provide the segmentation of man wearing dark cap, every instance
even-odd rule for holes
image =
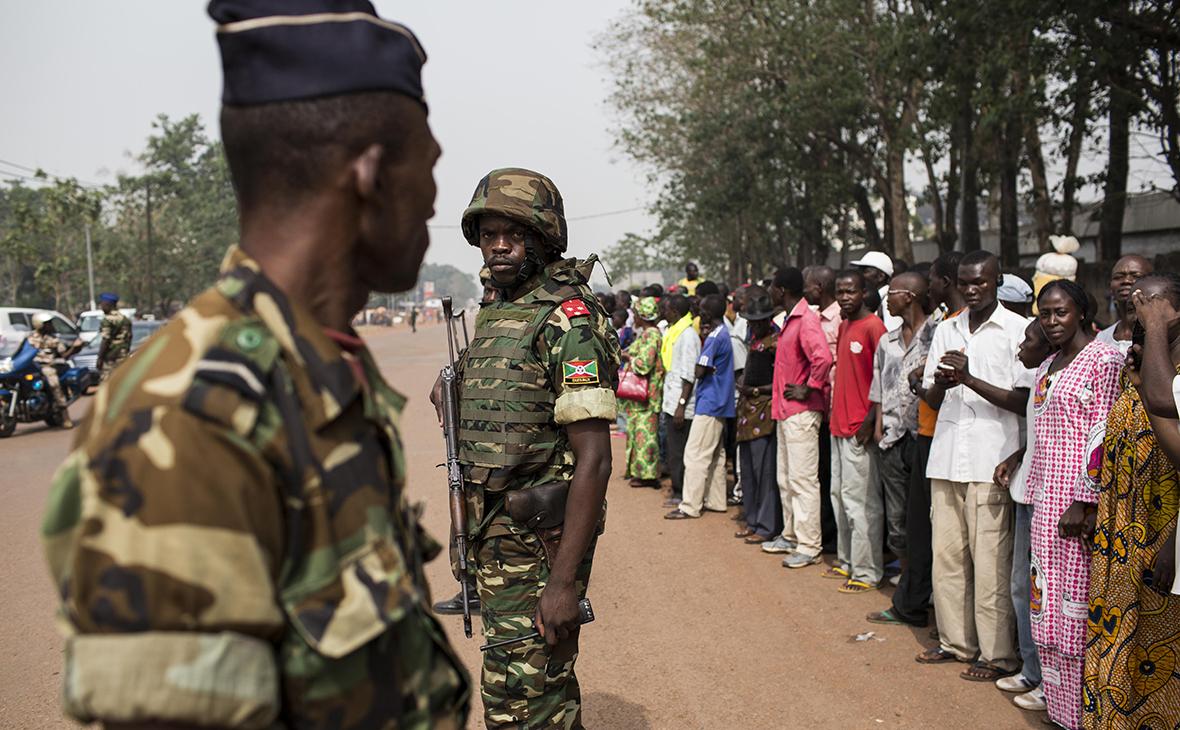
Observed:
[[[129,356],[132,339],[132,326],[129,318],[118,310],[118,295],[109,292],[100,294],[100,307],[104,315],[99,327],[98,335],[101,339],[96,365],[101,374],[101,381],[105,382],[116,367]]]
[[[55,479],[42,532],[67,631],[64,705],[70,717],[114,727],[207,727],[460,728],[466,723],[469,681],[430,610],[424,563],[440,552],[404,495],[406,463],[397,424],[405,399],[389,387],[349,322],[373,292],[401,292],[413,288],[426,247],[435,191],[431,171],[440,151],[429,130],[418,74],[426,56],[408,28],[377,18],[368,2],[213,1],[208,9],[215,22],[226,77],[220,126],[240,212],[240,244],[227,252],[219,280],[186,307],[96,393],[94,410]]]
[[[489,650],[484,655],[481,689],[487,728],[581,728],[581,693],[573,667],[578,653],[578,601],[585,596],[597,539],[605,520],[605,494],[611,470],[610,425],[616,418],[615,388],[620,360],[619,341],[588,283],[595,260],[562,259],[568,240],[562,197],[551,179],[528,169],[495,169],[480,181],[460,222],[466,241],[480,248],[493,288],[493,299],[482,303],[460,373],[460,457],[469,487],[469,531],[485,636],[492,641],[523,637],[538,629],[544,637]],[[442,385],[437,383],[432,398],[438,404]]]

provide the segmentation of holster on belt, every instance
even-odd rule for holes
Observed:
[[[508,491],[504,497],[505,510],[512,519],[532,530],[539,538],[550,566],[554,563],[563,533],[566,503],[569,489],[569,482],[558,482],[520,490]]]

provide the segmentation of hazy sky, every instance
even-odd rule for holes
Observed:
[[[403,22],[416,31],[429,57],[423,74],[432,128],[445,151],[435,171],[439,189],[428,261],[452,264],[473,273],[479,269],[478,252],[467,246],[456,225],[477,181],[492,168],[513,165],[533,168],[550,175],[563,193],[569,218],[637,208],[649,200],[640,172],[612,148],[611,117],[604,100],[609,91],[607,74],[591,43],[627,6],[626,0],[545,3],[514,0],[486,3],[435,0],[412,2],[376,1],[379,15]],[[113,182],[117,171],[134,169],[127,153],[141,150],[156,114],[178,117],[199,112],[210,134],[216,137],[221,78],[213,27],[202,0],[159,0],[0,0],[0,100],[0,160],[97,183]],[[651,221],[643,210],[570,223],[571,252],[581,255],[604,249],[629,231],[645,232]]]

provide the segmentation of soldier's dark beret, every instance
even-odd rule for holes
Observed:
[[[222,100],[225,105],[238,106],[317,98],[366,91],[391,91],[415,98],[425,106],[420,71],[427,57],[415,35],[403,25],[379,18],[367,0],[211,0],[207,12],[217,24],[216,34],[222,59],[224,82]]]

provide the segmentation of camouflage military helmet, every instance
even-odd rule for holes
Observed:
[[[542,234],[548,247],[564,254],[568,244],[567,228],[561,194],[549,178],[539,173],[521,168],[502,168],[488,173],[477,185],[469,205],[462,215],[461,228],[466,239],[472,246],[479,246],[478,217],[485,213],[501,215],[527,224]]]

